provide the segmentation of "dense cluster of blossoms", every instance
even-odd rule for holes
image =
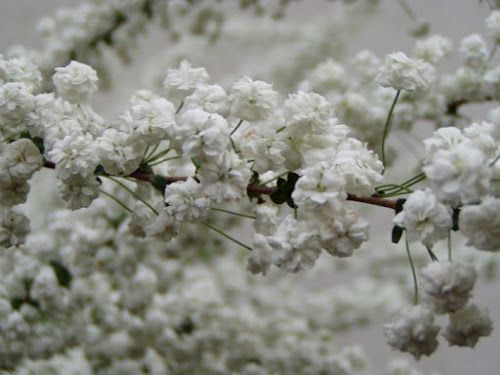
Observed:
[[[451,260],[438,262],[432,248],[456,230],[466,238],[466,245],[490,252],[500,250],[500,162],[500,110],[491,110],[486,121],[455,127],[454,118],[464,102],[498,100],[500,75],[491,65],[487,45],[478,33],[464,38],[459,47],[463,65],[454,75],[435,78],[436,65],[451,51],[451,43],[439,34],[415,44],[415,60],[398,51],[387,56],[384,64],[369,50],[358,52],[353,61],[355,79],[350,80],[341,64],[330,59],[316,67],[294,93],[283,98],[270,83],[244,76],[226,87],[211,83],[208,71],[185,60],[165,73],[162,94],[147,90],[135,91],[121,115],[107,122],[88,104],[99,86],[98,73],[91,66],[75,60],[96,47],[85,33],[58,46],[63,63],[46,61],[21,50],[0,59],[0,269],[4,277],[0,285],[0,369],[23,372],[60,370],[74,360],[83,373],[230,373],[253,374],[305,372],[331,374],[356,374],[366,367],[366,358],[357,346],[339,350],[328,346],[334,332],[374,318],[375,312],[400,314],[383,328],[390,345],[419,359],[436,351],[440,328],[435,315],[449,314],[449,323],[442,336],[452,345],[475,347],[479,338],[491,334],[493,324],[486,311],[469,302],[478,273],[472,265]],[[291,301],[301,293],[275,284],[259,286],[254,276],[234,276],[234,258],[216,266],[228,281],[207,270],[199,259],[218,246],[212,235],[221,234],[250,251],[245,263],[251,274],[276,275],[271,266],[293,274],[313,268],[325,252],[337,258],[349,258],[369,237],[369,224],[349,201],[357,201],[395,209],[393,241],[404,231],[406,243],[421,242],[434,260],[420,270],[420,304],[403,309],[405,293],[375,279],[362,280],[329,296],[330,311],[322,296],[311,297],[306,304],[320,309],[299,308],[291,303],[283,308],[266,289],[275,288]],[[423,142],[425,153],[419,177],[403,184],[381,185],[386,165],[377,156],[388,134],[391,114],[394,128],[408,131],[416,120],[431,120],[440,128]],[[80,212],[57,211],[50,217],[51,224],[30,235],[30,221],[19,206],[27,201],[32,176],[43,167],[54,169],[59,195],[69,209]],[[138,14],[129,31],[141,29],[150,12],[143,1],[131,1],[86,8],[80,23],[92,14],[98,24],[104,15],[115,14],[110,29],[94,24],[87,28],[102,39]],[[218,216],[222,213],[254,219],[251,248],[227,234],[233,223]],[[488,35],[497,45],[500,18],[494,10],[486,21]],[[46,19],[44,33],[57,48],[57,25]],[[42,79],[51,64],[57,66],[50,80],[55,92],[44,92],[48,86]],[[182,13],[189,5],[173,1],[162,5]],[[388,373],[407,371],[404,364],[389,364]],[[71,29],[71,15],[59,14],[59,22]],[[425,179],[428,186],[413,191],[413,185]],[[408,193],[408,198],[396,202],[387,198]],[[238,297],[244,289],[254,289],[254,295]],[[226,308],[225,295],[238,307]],[[115,48],[120,51],[119,37],[112,35]],[[337,322],[327,322],[329,312]]]

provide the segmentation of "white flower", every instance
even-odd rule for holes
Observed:
[[[279,210],[277,206],[265,204],[261,204],[256,206],[255,210],[255,214],[256,218],[253,222],[253,226],[256,233],[262,234],[267,236],[273,233],[276,229],[280,221],[279,214]]]
[[[475,304],[471,304],[449,315],[449,324],[446,329],[442,334],[448,342],[450,346],[466,346],[474,348],[480,337],[485,337],[490,335],[493,330],[493,323],[487,311],[481,311]]]
[[[252,173],[247,162],[239,157],[233,150],[222,152],[218,157],[211,159],[209,163],[204,163],[198,172],[199,178],[204,187],[206,194],[217,203],[221,203],[227,201],[238,200],[245,197],[247,189]]]
[[[434,133],[432,137],[424,140],[424,145],[426,153],[426,161],[432,161],[435,153],[440,150],[449,150],[465,140],[465,138],[462,133],[458,128],[454,127],[445,127],[439,129]]]
[[[112,175],[127,175],[135,171],[139,166],[142,160],[147,145],[142,141],[132,139],[130,134],[121,132],[111,128],[104,131],[102,135],[97,141],[96,153],[100,163],[104,168],[106,172]]]
[[[380,70],[375,81],[385,87],[391,87],[397,90],[403,90],[413,92],[418,95],[426,92],[434,79],[434,68],[429,64],[420,59],[416,60],[409,58],[402,52],[396,52],[386,56],[385,63]]]
[[[333,91],[342,91],[346,88],[348,83],[347,79],[347,75],[342,65],[330,59],[320,64],[307,76],[307,80],[298,87],[302,91],[310,91],[322,93]]]
[[[403,352],[410,352],[418,361],[423,354],[428,356],[434,352],[438,345],[437,336],[441,328],[433,322],[435,318],[432,311],[419,305],[409,307],[402,311],[399,317],[394,321],[384,325],[384,333],[390,346]]]
[[[487,60],[488,56],[488,50],[484,41],[480,34],[472,34],[462,39],[459,49],[464,65],[472,70],[477,71],[481,69],[484,65]]]
[[[409,242],[421,241],[425,246],[431,247],[438,241],[447,237],[449,229],[451,229],[452,225],[451,210],[437,201],[436,197],[430,189],[416,191],[410,195],[404,204],[403,209],[393,220],[394,224],[406,230],[406,235]]]
[[[132,101],[129,109],[130,119],[130,125],[137,139],[145,141],[149,145],[153,145],[158,144],[161,140],[170,138],[173,134],[172,128],[175,126],[175,109],[173,104],[164,98],[157,96],[153,96],[147,101]]]
[[[339,206],[346,200],[347,196],[345,189],[345,180],[340,176],[324,162],[311,167],[306,168],[302,171],[302,175],[296,183],[292,196],[295,203],[300,207],[314,208],[329,203],[335,206]]]
[[[232,85],[230,92],[231,92],[230,99],[232,102],[231,112],[233,116],[250,122],[263,120],[270,116],[277,106],[278,104],[278,93],[274,91],[272,85],[262,81],[254,81],[250,78],[245,76]]]
[[[42,82],[42,77],[40,72],[35,64],[30,59],[25,56],[18,56],[5,61],[5,64],[0,64],[0,78],[2,78],[9,82],[22,82],[28,85],[30,88],[34,90],[39,88]]]
[[[227,121],[221,116],[215,113],[209,113],[199,109],[191,109],[182,113],[178,119],[178,127],[176,130],[176,142],[180,145],[183,155],[194,158],[203,163],[210,158],[216,158],[229,148],[229,127]]]
[[[317,238],[318,236],[312,232],[307,222],[297,220],[290,214],[282,221],[273,235],[268,237],[268,241],[272,248],[271,256],[274,265],[281,268],[286,271],[294,273],[312,268],[315,262],[320,255],[321,251]]]
[[[490,15],[485,19],[486,29],[488,34],[494,41],[497,45],[500,41],[500,11],[495,9],[491,11]]]
[[[198,85],[193,93],[189,96],[185,98],[184,104],[184,108],[188,109],[195,108],[200,108],[209,113],[216,113],[224,117],[228,117],[230,113],[231,104],[225,90],[220,85]]]
[[[80,103],[86,103],[97,89],[97,85],[98,79],[96,71],[91,67],[85,64],[76,61],[72,61],[67,66],[54,68],[56,72],[53,76],[53,82],[59,95],[70,102],[79,104]]]
[[[58,178],[65,180],[70,178],[74,175],[78,175],[84,178],[88,177],[93,173],[99,162],[96,155],[94,139],[91,134],[73,133],[60,140],[55,142],[52,148],[47,154],[48,158],[56,164],[56,173]]]
[[[337,148],[337,154],[333,163],[335,171],[345,179],[345,190],[352,194],[363,196],[367,196],[374,193],[376,184],[380,183],[382,179],[383,164],[379,159],[377,154],[368,149],[367,145],[354,138],[348,138],[340,143]]]
[[[292,133],[298,133],[299,136],[309,133],[322,134],[326,133],[329,126],[334,124],[328,121],[333,118],[333,106],[322,96],[315,93],[307,93],[299,91],[298,93],[289,95],[288,99],[284,103],[284,110],[287,128],[289,127]]]
[[[203,219],[207,215],[211,205],[211,201],[205,194],[202,186],[192,178],[189,178],[185,181],[181,181],[175,182],[167,186],[165,190],[165,202],[167,206],[166,210],[168,214],[174,217],[178,221],[187,221],[191,222]]]
[[[476,273],[473,266],[469,264],[443,261],[438,262],[430,262],[421,272],[422,303],[430,308],[437,314],[442,314],[457,311],[467,304],[476,280]]]
[[[422,169],[433,186],[433,189],[437,197],[441,202],[455,207],[462,203],[471,203],[476,202],[488,192],[490,182],[491,170],[486,162],[485,155],[469,141],[467,142],[462,142],[448,150],[438,150]]]
[[[350,257],[355,249],[359,248],[363,242],[368,240],[370,224],[364,220],[355,212],[348,212],[342,211],[337,214],[325,216],[323,220],[319,223],[320,227],[320,243],[322,248],[327,251],[330,255],[340,257]]]
[[[31,297],[39,303],[42,310],[48,313],[56,313],[64,308],[64,296],[55,274],[53,268],[48,266],[42,266],[38,272],[33,282],[30,292]]]
[[[191,64],[187,59],[182,60],[178,69],[168,69],[163,84],[168,96],[170,96],[175,100],[182,100],[187,96],[193,93],[198,85],[206,85],[209,79],[209,76],[205,68],[192,68]]]
[[[248,256],[246,262],[246,269],[253,274],[257,274],[261,273],[264,277],[270,269],[272,259],[271,256],[272,249],[267,240],[266,236],[258,233],[253,233],[253,243],[252,250]]]
[[[31,140],[23,138],[24,139],[19,139],[7,145],[5,152],[5,158],[9,173],[12,178],[26,179],[26,180],[30,179],[33,174],[42,167],[43,162],[43,158],[39,150]]]
[[[86,177],[78,175],[72,175],[71,178],[64,180],[58,180],[58,190],[61,197],[66,202],[66,206],[68,209],[75,210],[86,207],[89,207],[92,202],[99,196],[99,190],[101,185],[95,176],[93,175]]]
[[[0,86],[0,124],[2,124],[1,132],[0,134],[8,135],[25,129],[19,129],[20,126],[24,125],[25,116],[34,108],[34,98],[31,92],[31,88],[24,83],[12,82]]]
[[[486,197],[479,205],[467,205],[461,209],[459,217],[459,226],[461,234],[468,238],[466,246],[473,246],[479,250],[494,251],[500,250],[500,199],[490,197]]]
[[[16,212],[12,210],[0,209],[0,246],[8,248],[9,247],[18,245],[24,243],[27,235],[30,233],[30,222],[28,218],[24,215]]]
[[[425,61],[435,65],[442,61],[451,52],[452,46],[450,39],[440,35],[433,35],[425,40],[421,40],[417,41],[415,48],[415,56]]]

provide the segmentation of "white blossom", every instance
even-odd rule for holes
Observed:
[[[67,202],[67,208],[73,210],[77,210],[81,208],[88,207],[99,196],[99,192],[101,185],[100,183],[94,175],[89,175],[87,178],[79,175],[73,175],[68,179],[58,181],[58,190],[62,199]]]
[[[394,224],[406,230],[407,241],[411,242],[420,241],[426,246],[432,247],[438,241],[447,237],[448,233],[452,226],[451,209],[438,202],[431,189],[427,189],[415,191],[411,194],[403,205],[403,211],[398,214],[393,220]]]
[[[278,93],[274,91],[272,85],[263,81],[254,80],[244,75],[240,80],[234,83],[230,90],[230,99],[232,102],[231,112],[233,116],[251,122],[263,120],[270,116],[277,106],[278,102]]]
[[[230,113],[231,105],[229,98],[225,90],[220,85],[198,85],[193,93],[184,99],[184,107],[188,109],[193,108],[199,108],[209,113],[216,113],[224,117],[228,117]]]
[[[434,68],[430,64],[419,59],[415,60],[408,57],[402,52],[396,52],[386,56],[385,62],[374,81],[385,87],[391,87],[397,90],[403,90],[413,92],[418,95],[425,93],[429,88],[434,79]]]
[[[73,133],[54,143],[53,147],[47,154],[48,158],[56,164],[55,170],[58,178],[65,180],[69,179],[76,175],[86,178],[90,176],[98,165],[99,161],[96,155],[96,146],[93,138],[91,134]]]
[[[132,139],[129,134],[117,131],[116,129],[111,128],[104,131],[101,137],[97,140],[96,153],[99,159],[99,163],[103,166],[106,172],[112,175],[127,175],[133,172],[138,168],[143,157],[147,145],[142,141]]]
[[[494,43],[499,43],[500,41],[500,11],[496,9],[494,9],[485,20],[486,28],[488,35],[493,39]]]
[[[288,215],[280,224],[274,234],[268,237],[268,241],[272,248],[271,256],[274,265],[281,268],[286,271],[295,273],[303,270],[307,270],[313,267],[321,251],[318,241],[317,235],[312,232],[307,222],[294,219],[293,215]]]
[[[30,232],[30,220],[24,215],[15,211],[6,209],[0,209],[0,246],[7,247],[16,246],[25,242],[26,237]]]
[[[492,251],[496,251],[500,250],[500,199],[490,197],[486,197],[480,204],[466,205],[461,209],[459,217],[459,226],[461,234],[465,236],[468,240],[466,246],[472,246],[480,250]]]
[[[270,268],[272,259],[271,256],[272,249],[267,240],[266,236],[262,234],[258,233],[253,233],[253,243],[252,250],[248,256],[246,262],[246,269],[253,274],[257,274],[262,273],[263,276],[266,276]]]
[[[205,68],[193,68],[191,64],[188,60],[185,59],[181,61],[178,69],[168,69],[167,72],[166,77],[163,82],[163,86],[170,97],[175,100],[182,100],[187,96],[193,93],[198,85],[206,85],[209,79],[209,76]]]
[[[328,127],[332,124],[328,121],[333,118],[333,106],[322,96],[315,93],[307,93],[299,91],[298,93],[289,95],[288,99],[285,100],[284,107],[286,122],[287,127],[291,127],[291,132],[302,135],[309,132],[320,134],[326,133]]]
[[[423,171],[431,182],[435,193],[437,197],[442,203],[456,206],[461,203],[471,203],[477,201],[488,192],[491,171],[485,159],[485,155],[476,147],[470,142],[463,142],[447,150],[440,150],[434,153],[431,160],[423,167]]]
[[[424,40],[417,41],[415,48],[415,56],[421,59],[434,65],[436,65],[441,62],[444,58],[448,56],[452,48],[452,44],[449,38],[445,37],[441,35],[434,35]]]
[[[488,51],[485,43],[482,37],[478,34],[471,34],[466,37],[462,39],[459,49],[463,62],[465,66],[470,68],[475,71],[477,71],[483,67],[488,57]]]
[[[450,346],[466,346],[474,348],[480,338],[483,337],[490,336],[493,330],[493,323],[487,311],[481,310],[474,304],[469,304],[456,312],[449,315],[449,323],[445,330],[442,334],[448,342]]]
[[[422,355],[431,355],[437,349],[438,345],[437,336],[441,328],[433,322],[435,318],[432,311],[419,305],[409,307],[402,311],[398,317],[392,322],[384,325],[384,333],[390,346],[403,352],[408,352],[413,355],[418,361]]]
[[[476,280],[476,273],[472,265],[463,263],[452,263],[444,261],[439,262],[435,261],[428,264],[421,272],[422,299],[422,303],[429,307],[437,314],[443,314],[457,311],[467,304]]]
[[[369,234],[370,224],[355,212],[344,212],[342,211],[333,215],[328,215],[324,214],[320,227],[320,243],[322,248],[327,251],[330,255],[340,257],[350,257],[355,249],[359,248],[361,244],[369,239]]]
[[[7,145],[4,153],[6,166],[11,177],[12,178],[24,179],[28,180],[35,172],[41,168],[43,162],[43,158],[39,150],[31,140],[25,139],[19,139]]]
[[[88,65],[76,61],[72,61],[67,66],[55,68],[55,73],[53,76],[53,82],[59,95],[73,103],[83,103],[87,102],[97,89],[97,84],[98,80],[97,73],[93,68]]]
[[[167,206],[166,210],[168,214],[174,217],[178,221],[194,221],[202,219],[207,215],[211,205],[211,201],[204,191],[202,187],[197,181],[192,178],[189,178],[185,181],[181,181],[175,182],[167,186],[165,190],[165,202]]]

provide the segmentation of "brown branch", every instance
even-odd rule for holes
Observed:
[[[347,200],[389,208],[394,210],[396,206],[396,201],[388,199],[373,196],[365,197],[359,197],[352,194],[347,194]],[[267,195],[273,194],[278,189],[274,187],[268,187],[255,184],[249,184],[247,187],[247,193],[254,195],[258,194]],[[149,182],[153,178],[154,174],[135,171],[128,176],[139,180]],[[185,181],[188,177],[173,176],[168,177],[163,177],[168,185],[169,184],[179,181]],[[46,161],[43,167],[54,169],[56,164]]]

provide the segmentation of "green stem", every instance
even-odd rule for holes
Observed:
[[[489,166],[492,167],[493,167],[500,158],[500,154],[498,155],[497,155],[495,159],[491,162]]]
[[[135,197],[137,199],[147,206],[149,208],[157,215],[159,215],[158,211],[155,209],[148,203],[142,198],[139,196],[124,184],[121,182],[110,176],[103,176],[111,180],[116,183],[122,187]]]
[[[174,156],[176,157],[172,157],[164,159],[163,159],[154,163],[150,164],[148,164],[152,167],[167,161],[173,160],[181,158],[181,156]]]
[[[10,141],[12,139],[19,135],[20,135],[25,132],[24,130],[13,134],[6,138],[2,140],[2,143],[6,143]]]
[[[415,268],[410,251],[408,240],[405,238],[406,249],[411,269],[413,277],[414,285],[414,305],[418,305],[419,296],[418,295],[418,286],[416,272]]]
[[[382,175],[385,171],[386,165],[385,144],[390,128],[390,122],[395,106],[400,94],[401,90],[398,90],[391,106],[385,125],[383,134],[382,145],[382,151],[381,149],[382,157],[383,168]]]
[[[243,121],[244,120],[240,120],[236,127],[231,131],[230,136],[232,136],[238,129],[241,125]]]
[[[157,160],[167,154],[172,150],[170,149],[166,149],[151,157],[144,161],[146,162],[143,163],[148,164],[156,160]]]
[[[439,263],[439,260],[435,254],[429,246],[425,246],[430,256],[432,261],[438,261]]]
[[[148,154],[146,150],[147,155],[144,156],[146,157],[142,158],[147,161],[153,154],[157,149],[159,147],[159,142]],[[148,148],[149,150],[149,147]]]
[[[243,214],[228,210],[217,208],[211,208],[211,210],[221,212],[230,214],[241,217],[246,218],[252,219],[256,219],[256,216],[249,215]]]
[[[228,235],[220,229],[205,222],[199,222],[202,224],[218,233],[223,236],[242,247],[250,251],[252,251],[252,248],[246,245],[232,237]]]
[[[182,101],[179,106],[175,113],[175,115],[177,115],[183,107],[184,105],[184,101]]]
[[[413,11],[404,0],[398,0],[399,3],[402,8],[412,21],[416,21],[416,16],[414,12]]]
[[[122,202],[120,201],[115,197],[108,193],[103,190],[100,190],[101,193],[107,196],[113,200],[122,207],[131,213],[134,212]]]

